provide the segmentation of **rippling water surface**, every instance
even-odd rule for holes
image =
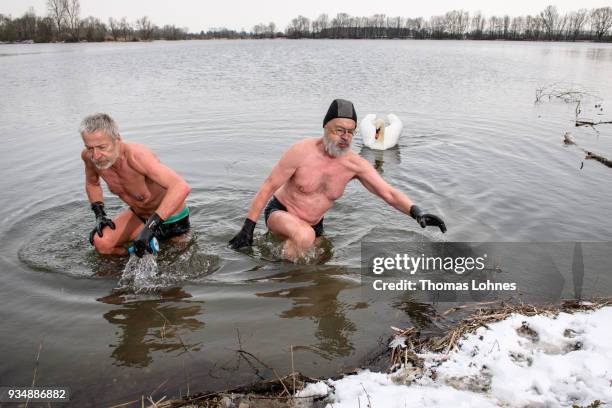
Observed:
[[[278,41],[229,41],[157,42],[144,44],[0,45],[0,130],[4,144],[0,154],[0,254],[2,307],[0,385],[30,384],[37,350],[43,344],[38,369],[38,383],[71,386],[75,407],[124,402],[155,391],[169,395],[230,386],[274,375],[264,367],[251,367],[234,352],[240,345],[283,373],[290,371],[292,345],[296,368],[309,376],[330,375],[359,364],[363,356],[377,348],[379,338],[387,335],[389,325],[427,324],[427,304],[404,298],[383,301],[364,295],[359,284],[360,242],[365,239],[381,241],[609,241],[612,228],[612,168],[584,159],[584,149],[612,158],[612,126],[574,128],[575,105],[556,101],[534,104],[536,89],[553,83],[581,88],[598,97],[583,102],[581,116],[595,120],[612,119],[612,47],[608,44],[423,41]],[[249,254],[232,251],[225,244],[240,227],[254,193],[283,151],[300,138],[321,135],[321,122],[330,101],[338,96],[354,101],[359,115],[395,113],[405,124],[399,147],[382,153],[368,150],[357,137],[352,148],[377,166],[384,178],[423,206],[443,215],[450,230],[446,235],[423,229],[353,182],[326,216],[326,237],[316,261],[305,266],[277,262],[278,244],[267,236],[260,219],[254,250]],[[101,110],[117,119],[124,139],[149,145],[163,162],[182,174],[193,188],[189,200],[193,229],[191,239],[180,247],[163,246],[157,267],[172,282],[163,293],[139,294],[116,289],[127,259],[105,259],[94,253],[85,238],[94,221],[84,193],[83,164],[79,156],[82,145],[77,129],[82,116]],[[123,204],[106,192],[109,213],[116,214]],[[566,147],[562,136],[569,130],[578,144]],[[530,287],[533,292],[548,290],[541,282]]]

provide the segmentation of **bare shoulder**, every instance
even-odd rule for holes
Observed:
[[[300,162],[312,153],[316,153],[317,149],[317,138],[307,138],[294,143],[284,154],[284,158],[293,161]]]
[[[151,160],[158,160],[156,156],[151,149],[144,145],[139,143],[129,142],[123,142],[123,146],[126,157],[130,163],[135,163]]]
[[[345,163],[347,167],[353,171],[358,174],[371,168],[373,166],[369,162],[358,154],[351,150],[343,158]]]
[[[289,150],[303,153],[303,152],[318,148],[317,147],[317,143],[319,139],[315,138],[306,138],[294,143],[290,148]]]

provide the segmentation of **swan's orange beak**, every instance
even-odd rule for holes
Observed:
[[[380,137],[380,128],[377,128],[376,131],[375,136],[375,140],[378,140]]]

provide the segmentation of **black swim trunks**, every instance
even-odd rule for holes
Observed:
[[[180,212],[170,217],[160,225],[159,224],[158,231],[153,235],[160,241],[168,240],[168,239],[182,235],[190,230],[189,211],[187,206]],[[130,206],[130,210],[146,225],[147,219],[137,215]]]
[[[270,215],[274,212],[279,210],[283,211],[287,211],[287,209],[274,195],[268,203],[264,211],[264,217],[266,224]],[[315,225],[311,225],[315,233],[315,237],[320,237],[324,233],[323,222],[324,218],[320,218],[322,219]]]

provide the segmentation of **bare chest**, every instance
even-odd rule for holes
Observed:
[[[125,168],[118,171],[113,169],[102,171],[100,175],[107,185],[111,192],[123,198],[143,202],[148,201],[152,195],[146,178],[141,174],[129,168]]]
[[[294,175],[291,181],[295,189],[304,194],[321,194],[331,200],[335,200],[341,197],[347,184],[353,178],[354,173],[350,171],[340,164],[325,162],[318,162],[318,161],[300,167]]]

